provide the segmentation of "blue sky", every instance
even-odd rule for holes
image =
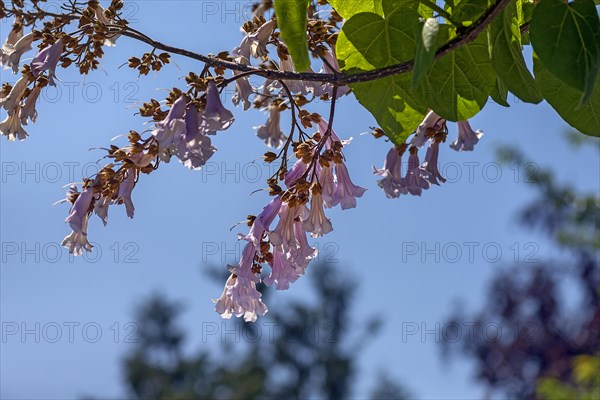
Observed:
[[[131,129],[145,129],[132,106],[151,97],[161,100],[167,93],[156,88],[183,87],[186,70],[199,71],[203,65],[177,57],[162,73],[139,78],[130,68],[117,68],[132,55],[140,55],[149,48],[122,37],[115,49],[108,49],[100,70],[82,78],[73,71],[58,69],[59,89],[48,89],[40,101],[38,123],[29,127],[30,138],[20,143],[0,142],[1,183],[0,206],[2,256],[0,273],[2,338],[0,358],[1,398],[71,398],[86,394],[116,398],[124,395],[119,361],[128,349],[133,309],[150,294],[159,291],[188,305],[182,321],[189,335],[187,348],[214,347],[221,335],[206,336],[208,326],[223,326],[210,301],[223,289],[208,276],[206,267],[235,261],[237,228],[230,232],[230,226],[261,210],[268,199],[265,193],[249,194],[262,186],[271,169],[254,160],[266,151],[262,142],[255,137],[253,127],[264,123],[266,115],[257,110],[236,113],[235,125],[215,138],[214,144],[219,150],[204,171],[189,171],[176,161],[141,179],[134,192],[135,219],[127,219],[123,207],[111,209],[107,228],[95,217],[88,232],[97,249],[86,258],[74,259],[57,246],[69,230],[64,221],[69,207],[51,205],[65,195],[62,186],[96,172],[102,151],[90,149],[109,145],[110,139]],[[442,332],[445,319],[460,299],[461,307],[473,310],[485,302],[486,284],[495,271],[531,255],[533,260],[555,255],[545,238],[519,228],[515,213],[535,195],[523,179],[523,166],[499,166],[494,153],[500,145],[515,145],[536,165],[553,165],[560,180],[585,190],[598,192],[600,163],[596,150],[572,150],[562,137],[567,127],[547,104],[531,105],[512,100],[509,110],[492,103],[471,121],[486,134],[473,153],[457,153],[447,148],[457,132],[454,126],[440,156],[441,169],[450,178],[448,183],[425,192],[421,198],[386,199],[370,170],[372,165],[380,167],[390,144],[360,134],[376,123],[351,95],[340,101],[334,127],[342,138],[355,137],[345,152],[353,182],[368,189],[355,210],[329,210],[335,231],[318,241],[322,259],[334,260],[360,283],[354,320],[356,324],[378,314],[386,324],[361,356],[361,371],[384,369],[402,381],[420,398],[480,398],[484,390],[472,381],[470,364],[460,361],[443,364],[434,333],[421,337],[421,328]],[[242,38],[238,30],[250,2],[146,1],[129,3],[126,10],[133,25],[155,39],[206,54],[234,48]],[[272,294],[271,303],[304,296],[310,285],[304,277],[287,291]],[[358,386],[356,395],[365,395],[374,382],[367,379]],[[1,81],[14,82],[16,77],[2,70]],[[327,103],[309,109],[327,115]],[[7,35],[8,24],[0,24],[2,41]],[[33,332],[22,337],[23,328]],[[417,326],[418,334],[408,334]]]

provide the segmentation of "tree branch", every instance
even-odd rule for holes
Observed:
[[[158,49],[171,53],[176,54],[203,62],[211,66],[245,73],[245,75],[255,75],[274,80],[289,80],[331,83],[338,85],[345,85],[353,83],[366,82],[404,73],[414,70],[414,60],[382,68],[350,75],[346,74],[303,73],[256,68],[249,65],[240,64],[200,54],[161,43],[150,38],[138,32],[129,31],[127,27],[121,34],[146,43]],[[460,47],[474,41],[484,30],[500,13],[511,0],[497,0],[480,18],[471,25],[465,28],[463,32],[437,50],[434,59],[438,59]]]

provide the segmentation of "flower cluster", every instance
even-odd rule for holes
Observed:
[[[246,321],[255,321],[258,315],[264,315],[268,308],[261,302],[261,294],[255,287],[262,280],[268,286],[274,285],[277,290],[285,290],[300,277],[304,274],[311,260],[317,256],[317,250],[309,245],[307,234],[316,239],[334,230],[332,224],[324,210],[339,205],[343,209],[355,208],[356,198],[364,195],[365,189],[355,185],[351,180],[343,158],[342,148],[350,142],[340,140],[336,133],[323,118],[316,118],[318,131],[310,140],[295,144],[295,155],[298,159],[289,171],[284,168],[278,175],[286,186],[286,190],[281,189],[277,177],[270,180],[270,192],[273,198],[258,216],[248,217],[249,233],[239,235],[240,240],[247,241],[240,261],[237,267],[231,266],[231,274],[227,281],[221,297],[215,301],[217,312],[227,319],[234,315],[239,317],[243,316]],[[270,266],[270,273],[262,279],[262,265]],[[277,224],[271,229],[277,216]]]
[[[444,142],[448,133],[446,121],[434,112],[430,110],[416,130],[409,144],[405,143],[393,146],[387,154],[383,167],[379,169],[373,167],[374,174],[383,178],[377,182],[388,198],[396,198],[406,194],[421,196],[423,190],[427,190],[433,185],[439,185],[447,180],[441,174],[438,167],[438,161],[440,144]],[[458,138],[449,146],[455,151],[472,151],[483,134],[481,130],[473,131],[468,121],[462,121],[458,123]],[[409,154],[406,175],[402,176],[402,158],[408,148]],[[419,149],[428,144],[424,162],[420,163],[418,153]]]
[[[235,121],[234,115],[221,101],[221,92],[230,84],[236,85],[232,104],[247,110],[253,107],[268,114],[266,122],[256,128],[256,135],[271,149],[280,149],[278,154],[268,150],[263,156],[267,163],[281,162],[277,172],[267,180],[270,200],[257,216],[248,216],[249,232],[237,236],[245,245],[239,264],[230,267],[230,274],[220,298],[215,300],[215,310],[225,318],[236,316],[252,322],[268,311],[257,285],[261,282],[278,290],[286,290],[305,273],[310,262],[316,258],[317,250],[309,244],[308,237],[319,238],[333,231],[333,225],[326,211],[338,205],[342,211],[354,208],[367,189],[355,185],[350,177],[343,151],[351,140],[342,140],[332,128],[336,100],[350,92],[350,87],[338,84],[291,79],[289,74],[280,80],[264,79],[258,84],[250,79],[259,76],[272,76],[264,70],[295,72],[294,62],[285,43],[281,41],[276,19],[265,20],[264,15],[273,2],[264,1],[256,7],[254,18],[243,25],[244,35],[239,45],[232,50],[219,53],[215,59],[253,68],[247,72],[234,71],[227,77],[226,62],[205,64],[201,72],[190,71],[185,78],[186,89],[172,88],[164,101],[150,99],[139,107],[140,116],[150,119],[150,129],[141,133],[131,130],[126,136],[128,142],[120,146],[112,143],[104,157],[111,161],[95,175],[84,179],[81,188],[71,185],[65,198],[58,202],[72,205],[66,220],[71,230],[62,243],[72,254],[79,255],[94,248],[88,239],[88,221],[94,213],[106,226],[111,206],[124,205],[126,215],[133,219],[135,211],[132,194],[141,176],[150,174],[174,157],[187,168],[195,170],[202,168],[217,150],[213,145],[215,135],[232,127]],[[56,67],[77,66],[83,75],[97,68],[105,47],[112,47],[121,35],[136,38],[156,47],[139,57],[129,58],[128,66],[143,76],[170,63],[170,53],[156,53],[162,46],[129,26],[120,15],[122,0],[112,0],[106,10],[95,0],[88,0],[84,6],[72,1],[67,15],[50,15],[51,20],[44,22],[42,29],[24,33],[24,26],[37,26],[36,22],[49,16],[41,12],[11,11],[15,19],[13,27],[0,51],[0,66],[18,73],[22,56],[38,41],[37,52],[30,63],[22,67],[21,76],[13,86],[5,82],[0,89],[0,105],[9,115],[0,124],[0,132],[10,140],[24,140],[28,135],[23,126],[37,119],[36,103],[45,85],[57,85]],[[420,196],[423,191],[446,181],[438,169],[439,150],[448,133],[446,121],[431,110],[416,130],[411,141],[396,145],[388,152],[383,168],[373,170],[381,179],[377,182],[389,198],[407,194]],[[339,75],[340,67],[334,51],[341,19],[334,11],[325,21],[311,7],[307,31],[308,47],[314,59],[321,60],[320,73]],[[484,133],[472,129],[466,120],[458,123],[458,138],[449,146],[458,151],[471,151]],[[329,122],[319,114],[308,112],[306,105],[317,99],[331,102]],[[291,127],[287,133],[281,129],[281,112],[291,113]],[[402,158],[408,150],[407,168],[403,174]],[[419,150],[427,145],[424,162],[419,159]],[[66,27],[77,25],[74,33],[66,33]],[[377,138],[385,134],[379,129],[375,129]],[[0,11],[7,9],[0,1]]]
[[[45,24],[42,30],[34,30],[24,35],[24,20],[22,14],[15,14],[13,27],[0,50],[0,66],[11,70],[14,74],[18,73],[22,56],[31,49],[34,42],[41,40],[37,53],[28,65],[24,65],[21,76],[13,86],[5,82],[0,89],[0,107],[5,109],[8,115],[0,124],[0,133],[10,141],[23,140],[29,135],[23,126],[30,122],[34,123],[37,117],[36,104],[42,90],[46,85],[56,86],[56,69],[60,62],[65,68],[75,61],[79,66],[82,73],[87,73],[91,69],[97,68],[98,63],[97,59],[103,55],[102,46],[114,46],[119,34],[110,32],[112,24],[125,25],[116,12],[123,7],[122,2],[114,0],[106,11],[96,0],[88,1],[88,7],[82,10],[79,22],[81,35],[77,37],[67,35],[61,30],[70,22],[71,18],[55,18],[53,22]],[[33,25],[38,17],[27,14],[28,18],[27,25]],[[80,43],[85,37],[91,39],[84,45]],[[74,59],[69,57],[71,55],[78,56]]]

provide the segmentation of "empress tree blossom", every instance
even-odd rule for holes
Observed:
[[[255,32],[246,35],[238,47],[234,48],[232,52],[234,58],[241,56],[249,60],[251,56],[255,58],[261,58],[268,54],[267,47],[268,41],[276,25],[276,20],[270,20],[261,25]]]
[[[32,90],[28,96],[20,112],[20,120],[23,125],[27,125],[29,119],[33,123],[36,121],[38,113],[37,114],[36,105],[37,101],[41,92],[41,87],[36,85]]]
[[[458,121],[458,137],[450,146],[453,150],[460,151],[472,151],[480,139],[484,134],[482,130],[473,131],[468,121]]]
[[[131,198],[132,192],[135,186],[136,182],[136,172],[134,169],[130,169],[125,172],[123,181],[120,184],[116,201],[117,204],[125,204],[126,211],[128,218],[133,218],[135,209]]]
[[[279,215],[279,220],[275,229],[269,233],[269,237],[270,241],[273,246],[283,246],[283,250],[286,252],[292,249],[296,249],[299,245],[298,238],[296,237],[295,224],[300,224],[301,219],[306,216],[306,207],[303,205],[298,205],[290,207],[288,203],[283,203],[280,208],[278,215]]]
[[[439,181],[445,184],[446,180],[441,174],[438,168],[438,164],[439,148],[441,139],[437,137],[432,138],[431,142],[428,148],[423,166],[428,173],[427,178],[431,184],[440,185]]]
[[[172,105],[165,119],[157,123],[155,128],[152,132],[152,136],[158,141],[160,151],[159,155],[162,161],[169,162],[171,151],[174,151],[176,146],[185,130],[185,126],[184,115],[186,111],[186,105],[187,101],[185,96],[180,96]]]
[[[267,204],[262,211],[254,220],[248,235],[239,237],[249,241],[254,244],[256,251],[260,252],[260,244],[265,232],[269,230],[271,224],[278,214],[282,204],[281,196],[277,196]]]
[[[408,162],[408,169],[406,177],[404,178],[407,191],[412,195],[421,196],[422,190],[427,190],[431,185],[429,178],[429,172],[420,166],[417,147],[414,146],[410,148],[410,154]]]
[[[38,53],[31,63],[31,70],[33,75],[36,77],[48,69],[49,82],[51,86],[56,86],[54,78],[56,78],[55,70],[62,54],[64,47],[62,40],[59,39],[53,44],[45,48]]]
[[[282,250],[281,246],[276,246],[273,250],[273,259],[268,263],[271,268],[271,272],[264,280],[265,285],[270,286],[274,284],[277,290],[288,290],[291,283],[295,282],[301,275],[296,269],[289,257],[289,253],[287,254]]]
[[[318,181],[322,188],[322,195],[323,201],[325,208],[333,208],[333,197],[336,191],[337,183],[333,171],[333,166],[330,162],[327,166],[322,166],[319,164],[317,164],[318,176]]]
[[[232,103],[237,107],[241,101],[242,102],[244,111],[248,110],[252,105],[249,99],[252,94],[254,93],[254,89],[251,84],[248,77],[244,77],[235,79],[236,91],[232,97]],[[233,59],[236,63],[244,65],[251,65],[248,59],[242,56],[239,56]],[[236,77],[242,73],[238,71],[233,72],[234,77]]]
[[[284,82],[290,91],[295,94],[299,93],[305,96],[315,91],[313,82],[302,81],[292,80],[284,80]],[[294,72],[295,70],[292,58],[289,54],[285,58],[281,57],[279,67],[280,70],[286,72]],[[280,85],[277,81],[274,85]],[[312,69],[309,69],[310,72],[313,72]]]
[[[31,50],[32,44],[35,39],[36,34],[32,32],[22,37],[13,45],[6,43],[0,51],[0,66],[4,66],[6,69],[11,68],[14,74],[18,73],[19,66],[22,55],[27,51]]]
[[[419,148],[423,146],[426,142],[429,137],[428,132],[433,129],[433,130],[437,131],[441,129],[446,121],[434,112],[435,111],[430,110],[426,115],[424,119],[420,125],[416,128],[415,134],[411,142],[412,145]]]
[[[287,137],[282,131],[280,125],[280,115],[279,106],[272,104],[268,106],[269,116],[265,125],[257,126],[257,136],[265,142],[267,146],[278,149],[282,146]]]
[[[312,238],[317,238],[331,232],[333,229],[331,221],[327,218],[324,212],[324,208],[323,199],[321,191],[321,187],[317,184],[312,190],[311,206],[309,214],[302,224],[305,231],[311,233]]]
[[[226,130],[231,126],[234,121],[234,117],[231,111],[225,108],[221,102],[218,88],[214,80],[210,80],[207,84],[206,95],[206,105],[202,117],[201,126],[210,134],[214,134],[218,131]]]
[[[26,76],[22,76],[15,84],[7,96],[3,98],[0,98],[0,107],[2,107],[7,111],[9,115],[18,114],[17,110],[21,111],[20,110],[20,104],[28,85],[28,80]]]
[[[346,165],[342,162],[335,165],[335,170],[337,178],[337,184],[335,192],[333,196],[333,205],[340,205],[343,210],[355,208],[357,203],[356,198],[362,197],[366,190],[367,189],[354,185],[350,178]]]
[[[216,148],[212,146],[211,140],[206,134],[204,130],[200,129],[199,124],[200,114],[196,106],[192,104],[187,109],[185,117],[185,131],[179,140],[177,151],[177,155],[181,162],[188,168],[197,170],[204,166],[216,151]]]
[[[383,166],[380,170],[373,167],[374,174],[382,177],[382,179],[377,182],[388,198],[397,198],[402,194],[406,194],[408,193],[402,173],[401,163],[402,164],[402,154],[405,150],[405,148],[398,148],[397,146],[393,146],[389,151]]]
[[[305,271],[312,259],[316,258],[318,254],[318,249],[311,247],[308,241],[307,235],[300,221],[296,221],[293,227],[297,245],[295,248],[290,248],[289,252],[289,256],[296,271],[300,275],[304,275]],[[306,210],[305,206],[303,210]],[[301,218],[305,219],[306,217]]]
[[[78,256],[82,255],[84,249],[89,252],[93,247],[89,242],[87,238],[87,228],[89,217],[94,199],[93,189],[89,186],[77,197],[65,222],[68,222],[73,232],[64,238],[61,245],[67,248],[71,254]],[[77,193],[72,187],[66,197],[73,196]]]
[[[104,196],[100,196],[100,198],[95,201],[94,208],[94,212],[102,221],[105,226],[107,225],[108,215],[109,208],[112,203],[112,198]]]
[[[261,300],[262,294],[256,289],[256,285],[260,280],[254,270],[255,247],[252,243],[248,243],[244,249],[238,266],[232,269],[232,273],[227,281],[221,297],[216,300],[212,300],[216,303],[215,310],[224,318],[230,318],[234,314],[238,317],[243,316],[245,321],[250,322],[256,321],[258,315],[264,315],[268,310],[266,306]]]
[[[305,163],[302,159],[299,159],[285,175],[284,177],[284,181],[287,187],[290,188],[305,174],[309,167],[309,164]]]
[[[12,114],[8,113],[10,114],[0,123],[0,134],[7,137],[9,141],[21,140],[25,140],[28,134],[23,127],[21,122],[20,115],[21,108],[18,104],[13,110]]]
[[[23,30],[22,19],[20,16],[16,15],[13,23],[12,28],[5,42],[1,48],[0,46],[0,60],[6,52],[11,50],[19,39],[23,37]]]

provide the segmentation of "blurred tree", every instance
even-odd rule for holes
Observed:
[[[358,359],[364,347],[378,331],[381,325],[379,320],[373,318],[359,329],[352,325],[351,300],[356,288],[353,282],[330,265],[316,265],[311,276],[315,301],[293,301],[272,309],[261,322],[286,329],[274,329],[267,335],[262,334],[255,324],[230,320],[231,329],[244,330],[242,337],[260,339],[247,341],[241,350],[221,341],[219,351],[226,353],[236,352],[234,357],[217,357],[210,350],[201,350],[189,356],[182,350],[185,334],[176,324],[181,307],[160,296],[153,296],[137,310],[139,341],[124,361],[125,379],[132,398],[143,399],[269,399],[300,398],[341,399],[348,398],[355,383]],[[405,399],[409,396],[404,388],[385,375],[380,375],[372,395],[374,399]]]
[[[547,235],[555,245],[559,258],[545,260],[534,264],[522,263],[498,272],[491,282],[487,303],[481,311],[471,316],[456,311],[450,322],[475,321],[474,334],[463,337],[458,343],[443,342],[444,354],[457,352],[473,360],[476,365],[477,379],[486,384],[492,393],[502,393],[510,398],[529,399],[533,398],[558,399],[588,398],[583,393],[598,393],[591,383],[577,375],[576,361],[597,357],[600,352],[600,277],[599,260],[600,238],[600,198],[598,193],[583,194],[566,185],[558,184],[550,171],[530,168],[528,179],[539,194],[536,200],[524,208],[519,219],[526,227],[539,229]],[[509,338],[504,334],[500,340],[493,340],[482,329],[490,322],[516,333]],[[520,153],[511,149],[502,149],[499,157],[504,161],[526,165]],[[599,379],[600,369],[596,368],[592,379]],[[597,147],[598,141],[590,141]]]

